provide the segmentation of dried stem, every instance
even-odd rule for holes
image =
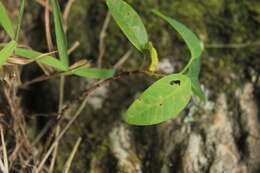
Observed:
[[[100,69],[102,65],[102,63],[103,57],[105,53],[105,43],[106,31],[108,27],[111,17],[111,14],[108,12],[107,11],[106,17],[104,23],[102,27],[102,29],[99,36],[99,54],[97,60],[97,65]]]
[[[1,165],[1,167],[4,166],[4,171],[2,172],[6,173],[10,172],[8,171],[9,167],[8,163],[8,159],[6,147],[4,136],[3,131],[2,125],[0,128],[1,138],[3,153],[3,165]]]
[[[72,6],[75,1],[76,0],[68,0],[67,5],[66,3],[65,9],[63,13],[64,25],[64,30],[67,31],[68,25],[68,17]]]
[[[114,69],[119,69],[125,62],[130,56],[132,54],[132,50],[131,49],[129,50],[124,54],[122,58],[120,58],[120,60],[114,65]]]
[[[70,155],[68,159],[65,164],[64,169],[63,173],[64,172],[65,173],[69,173],[69,170],[71,166],[72,161],[77,151],[82,139],[83,138],[79,137],[76,142]]]

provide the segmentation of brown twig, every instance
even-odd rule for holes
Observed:
[[[107,12],[105,20],[100,33],[99,38],[99,54],[97,60],[97,64],[98,68],[101,68],[102,64],[103,57],[105,52],[105,43],[106,31],[108,27],[111,17],[111,14],[108,12]]]
[[[44,75],[37,77],[29,81],[25,82],[18,87],[20,88],[25,88],[30,85],[35,83],[44,81],[50,79],[61,76],[62,75],[64,75],[68,72],[57,72],[59,73],[54,73],[48,76]]]
[[[87,97],[94,91],[101,86],[102,86],[107,83],[109,83],[116,80],[120,79],[124,76],[129,76],[133,74],[135,74],[144,73],[141,71],[132,71],[130,72],[123,72],[113,77],[100,81],[95,83],[89,88],[84,91],[75,99],[71,101],[67,104],[65,106],[62,110],[59,117],[63,118],[62,117],[62,114],[63,116],[65,112],[76,103],[81,101],[85,99]]]
[[[37,136],[32,143],[32,146],[35,146],[40,140],[48,131],[53,125],[54,124],[53,121],[48,121],[48,122]]]

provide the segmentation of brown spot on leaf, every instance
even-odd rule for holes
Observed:
[[[164,104],[159,104],[159,108],[160,107]]]
[[[145,101],[141,98],[138,98],[137,101],[141,102]]]

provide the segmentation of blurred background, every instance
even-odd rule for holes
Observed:
[[[206,94],[208,101],[204,103],[194,96],[186,109],[175,119],[156,125],[143,127],[131,126],[122,121],[122,116],[135,97],[139,94],[157,79],[141,74],[128,76],[101,87],[88,98],[87,104],[80,116],[72,125],[59,142],[56,152],[49,157],[41,172],[64,172],[66,163],[74,147],[75,155],[70,165],[70,172],[112,173],[256,173],[260,172],[260,111],[260,84],[259,80],[260,70],[260,0],[195,0],[191,1],[183,0],[126,0],[140,15],[145,25],[151,40],[158,52],[160,60],[159,71],[166,73],[178,72],[188,62],[189,52],[182,38],[165,22],[149,11],[154,8],[184,24],[196,34],[203,44],[202,64],[201,68],[200,81]],[[1,86],[0,97],[1,124],[6,124],[5,136],[8,150],[10,166],[10,172],[32,172],[46,154],[55,135],[51,130],[59,104],[59,78],[52,79],[33,84],[23,89],[19,89],[16,85],[12,86],[14,100],[10,102],[3,91],[5,86]],[[81,44],[71,53],[70,58],[72,63],[85,58],[90,61],[92,67],[116,68],[120,71],[128,71],[138,69],[142,61],[142,56],[131,44],[123,34],[109,13],[104,0],[61,0],[60,4],[63,12],[71,2],[65,24],[70,48],[76,41]],[[41,52],[49,52],[45,36],[45,0],[27,0],[25,8],[20,40],[20,44],[26,45]],[[96,81],[75,76],[70,76],[65,78],[65,103],[75,98]],[[19,75],[23,83],[44,74],[35,62],[28,65],[9,67]],[[2,0],[15,24],[19,6],[19,0]],[[76,104],[60,125],[62,130],[78,108]],[[0,27],[0,40],[3,44],[9,40]],[[55,43],[52,15],[50,15],[51,32]],[[10,104],[16,109],[16,113],[12,112]],[[50,169],[51,164],[55,165]]]

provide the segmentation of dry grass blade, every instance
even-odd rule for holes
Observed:
[[[6,146],[3,132],[3,128],[1,127],[0,126],[1,139],[3,151],[3,161],[4,163],[2,164],[5,164],[0,167],[4,166],[4,171],[2,172],[7,173],[9,172],[8,169],[9,168],[8,164],[8,160]]]
[[[68,22],[67,24],[68,21],[68,17],[70,12],[70,10],[72,6],[75,1],[76,0],[68,0],[67,5],[66,3],[65,9],[63,14],[64,26],[64,30],[67,31],[68,26]]]
[[[59,115],[62,109],[64,98],[64,90],[65,76],[61,76],[60,78],[59,91],[59,100],[58,115]],[[49,173],[52,173],[54,169],[56,158],[57,156],[59,143],[57,141],[57,143],[52,154],[52,158],[51,163],[49,169]],[[58,124],[58,128],[57,126],[55,133],[55,138],[59,135],[60,131],[60,127]]]
[[[79,40],[78,42],[77,40],[74,44],[73,42],[73,45],[69,48],[68,53],[69,54],[71,54],[80,44]]]
[[[69,169],[70,169],[72,161],[77,151],[82,139],[83,138],[79,137],[76,142],[70,155],[68,159],[65,164],[64,171],[62,172],[66,173],[69,173]]]
[[[105,43],[106,31],[108,27],[111,17],[111,14],[108,12],[107,11],[106,17],[104,23],[102,27],[102,29],[99,36],[99,54],[97,59],[98,63],[97,63],[99,68],[101,68],[102,64],[103,57],[105,53]]]
[[[45,1],[43,0],[35,0],[35,1],[44,7],[45,7]],[[51,7],[50,9],[49,7],[49,11],[52,11]]]
[[[132,53],[132,50],[131,49],[127,51],[121,59],[120,57],[120,60],[114,65],[114,69],[118,69],[125,63]]]
[[[0,170],[4,173],[6,173],[6,170],[2,160],[0,158]]]
[[[8,58],[8,62],[4,65],[16,64],[21,65],[26,65],[28,64],[36,61],[43,57],[50,55],[51,55],[57,52],[58,51],[54,51],[52,52],[41,54],[41,55],[31,59],[27,59],[23,58],[12,57]]]
[[[52,153],[52,157],[51,162],[48,173],[52,173],[54,169],[55,164],[58,152],[59,144],[58,142],[55,146],[55,147]],[[60,127],[59,125],[56,129],[55,136],[56,137],[59,135],[60,131]]]
[[[50,21],[49,8],[50,10],[49,0],[46,0],[45,3],[45,16],[44,14],[45,22],[45,31],[46,37],[48,48],[49,52],[50,51],[54,50],[54,48],[51,35],[50,28]]]

